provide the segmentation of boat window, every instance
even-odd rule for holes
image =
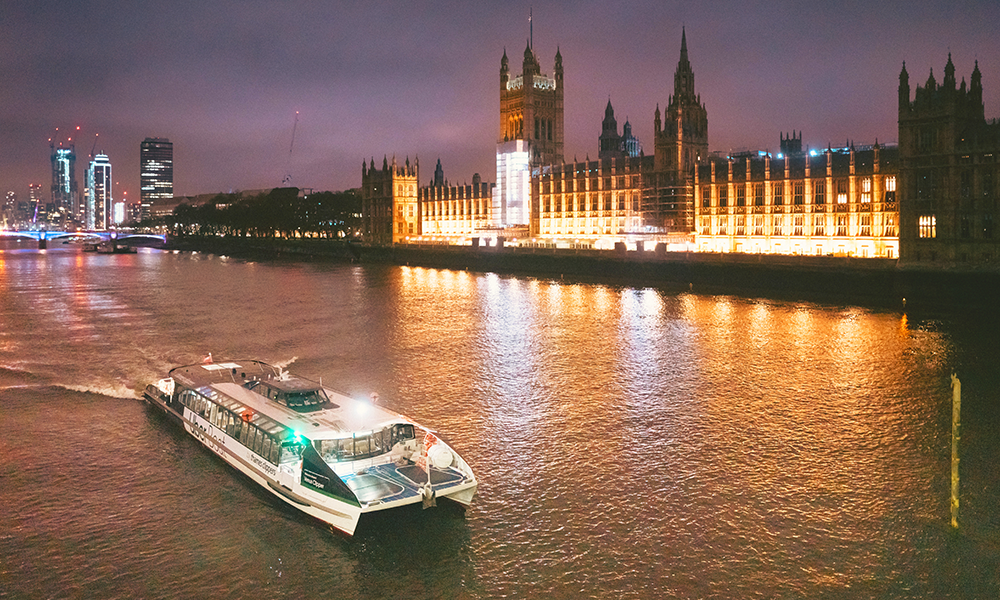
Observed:
[[[298,412],[311,412],[324,409],[329,407],[328,399],[323,391],[318,390],[308,390],[296,392],[289,392],[278,398],[282,402],[287,406]]]
[[[281,444],[280,451],[279,463],[284,464],[297,462],[301,456],[303,449],[303,445],[297,441],[289,441]]]
[[[397,424],[393,426],[393,444],[397,442],[415,438],[414,426],[410,424]]]

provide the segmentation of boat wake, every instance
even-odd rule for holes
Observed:
[[[122,383],[108,385],[107,384],[85,385],[71,385],[53,384],[57,387],[76,392],[96,394],[114,398],[127,399],[142,399],[142,394]]]
[[[293,356],[292,358],[286,361],[277,361],[271,364],[282,369],[286,369],[292,364],[296,362],[298,358],[297,356]]]

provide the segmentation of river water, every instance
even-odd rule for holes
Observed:
[[[916,315],[848,305],[797,302],[407,267],[334,263],[252,262],[212,255],[144,250],[132,255],[85,255],[77,246],[56,244],[48,250],[6,241],[0,250],[0,598],[63,598],[996,598],[1000,593],[1000,332],[997,317],[960,311]],[[357,395],[377,392],[387,405],[443,432],[475,469],[481,482],[473,507],[402,510],[364,517],[354,538],[347,538],[283,505],[250,483],[141,401],[140,390],[177,364],[196,362],[210,351],[215,357],[260,358]],[[961,513],[958,534],[950,526],[951,372],[963,380]]]

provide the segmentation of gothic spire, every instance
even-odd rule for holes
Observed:
[[[683,102],[696,102],[696,97],[694,91],[694,75],[688,57],[686,38],[686,32],[682,27],[682,37],[680,58],[675,73],[674,99]]]

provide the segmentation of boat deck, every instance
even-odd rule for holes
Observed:
[[[421,488],[427,483],[427,472],[415,464],[408,463],[401,465],[390,463],[368,467],[362,473],[343,476],[343,479],[363,504],[376,501],[387,503],[421,495]],[[431,484],[439,496],[442,490],[461,484],[465,479],[464,474],[453,468],[439,469],[431,466],[430,472]]]

